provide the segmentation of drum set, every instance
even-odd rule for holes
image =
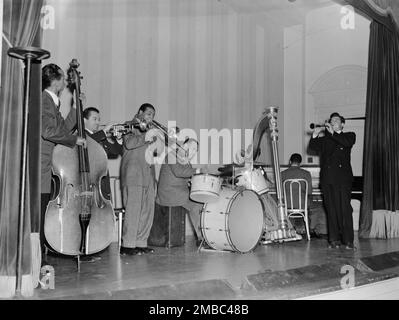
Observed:
[[[272,212],[269,207],[265,206],[265,197],[268,193],[270,184],[265,177],[265,174],[261,166],[255,168],[251,168],[247,166],[232,164],[218,169],[222,172],[220,175],[208,174],[197,174],[192,177],[190,197],[193,201],[199,202],[204,204],[201,214],[200,224],[204,240],[212,249],[220,251],[231,251],[241,253],[246,253],[252,251],[260,242],[265,232],[266,227],[265,222],[268,218],[272,220],[277,230],[277,220],[276,211]],[[275,208],[277,211],[277,206],[275,203]],[[264,209],[269,209],[267,213]]]
[[[198,174],[193,176],[191,180],[191,190],[190,195],[191,199],[204,204],[201,214],[200,225],[204,239],[212,249],[220,251],[230,251],[244,253],[252,251],[259,243],[266,244],[276,242],[295,241],[301,239],[290,223],[285,210],[283,200],[278,151],[277,107],[272,106],[265,109],[254,130],[253,141],[253,151],[249,159],[242,164],[230,164],[218,169],[222,173],[218,175],[206,174]],[[255,163],[260,153],[260,142],[266,131],[269,131],[273,157],[274,177],[277,202],[268,194],[270,185],[267,180],[261,163]]]

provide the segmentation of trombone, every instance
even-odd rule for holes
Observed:
[[[188,155],[188,150],[187,150],[180,145],[177,141],[177,131],[172,128],[168,131],[167,127],[154,120],[152,120],[148,125],[148,129],[154,128],[159,130],[163,133],[165,137],[165,141],[166,145],[168,145],[168,141],[169,139],[174,140],[174,142],[177,148],[184,152],[185,157],[189,156]]]

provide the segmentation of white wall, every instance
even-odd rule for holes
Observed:
[[[87,97],[87,105],[100,108],[103,122],[123,122],[132,118],[143,101],[153,103],[157,109],[156,119],[166,125],[168,120],[175,120],[179,128],[193,128],[197,133],[201,129],[253,129],[265,107],[272,105],[281,107],[278,120],[281,128],[284,124],[283,99],[283,28],[274,22],[255,15],[239,14],[222,2],[210,0],[185,1],[179,0],[48,0],[47,3],[55,8],[55,29],[49,29],[44,32],[43,47],[51,52],[52,56],[46,63],[53,62],[66,69],[72,58],[77,58],[81,65],[79,69],[83,74],[82,89]],[[263,138],[261,161],[271,162],[268,140]],[[120,159],[110,161],[110,175],[118,176]],[[284,136],[280,135],[280,147],[284,142]],[[62,113],[68,112],[63,102]],[[217,170],[218,164],[211,169]],[[191,233],[189,225],[187,231]]]
[[[369,21],[360,15],[355,14],[355,29],[343,30],[341,24],[342,19],[341,6],[335,4],[328,7],[311,11],[307,16],[303,24],[284,29],[284,136],[286,137],[284,145],[284,162],[287,163],[291,154],[297,152],[303,154],[303,164],[318,163],[318,157],[307,155],[307,148],[310,137],[309,123],[323,123],[333,111],[338,111],[346,117],[360,117],[365,115],[365,107],[367,83],[368,46],[369,38]],[[352,166],[355,175],[362,176],[364,121],[351,120],[346,122],[345,130],[356,132],[357,140],[352,151]],[[354,230],[358,230],[359,212],[359,201],[352,200],[354,224]]]
[[[367,74],[362,72],[356,77],[351,77],[347,71],[343,79],[355,78],[356,83],[347,83],[333,94],[326,95],[322,106],[317,109],[315,105],[315,97],[311,90],[317,82],[333,69],[346,66],[354,66],[355,72],[357,67],[366,69],[368,59],[369,21],[359,15],[355,14],[355,29],[343,30],[341,24],[343,16],[340,5],[335,4],[331,6],[309,12],[303,24],[285,29],[284,60],[284,99],[285,125],[284,134],[286,138],[284,146],[284,157],[286,162],[294,151],[305,155],[309,138],[309,124],[323,122],[334,111],[342,112],[345,117],[364,116],[365,110],[366,86]],[[357,174],[361,175],[362,144],[362,122],[348,122],[345,129],[358,132],[358,140],[352,154],[355,160],[352,164]],[[304,163],[308,163],[308,157],[304,156]],[[312,157],[313,162],[318,162],[317,157]]]
[[[298,153],[303,154],[305,123],[304,100],[304,78],[305,60],[304,25],[298,25],[288,28],[284,30],[284,116],[285,122],[283,134],[286,137],[282,159],[282,163],[287,164],[291,153]]]
[[[124,0],[49,0],[48,4],[55,8],[56,16],[55,30],[45,30],[43,47],[52,52],[52,59],[45,62],[54,62],[65,68],[74,56],[81,64],[80,69],[84,77],[82,85],[87,97],[87,105],[99,107],[104,122],[120,122],[131,119],[143,101],[153,103],[157,109],[157,120],[165,124],[170,120],[175,120],[180,128],[192,128],[199,134],[199,129],[252,129],[266,106],[283,104],[283,29],[274,23],[263,20],[261,24],[250,15],[240,14],[221,2],[210,0],[189,1],[169,0],[128,1]],[[283,126],[283,113],[279,120]]]

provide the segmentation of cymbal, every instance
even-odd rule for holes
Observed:
[[[253,166],[267,166],[268,164],[262,162],[256,161],[254,161],[253,164]]]
[[[225,171],[227,172],[223,172],[218,175],[220,177],[232,177],[232,171]]]
[[[232,172],[233,170],[233,168],[243,168],[244,166],[244,164],[240,165],[242,164],[238,164],[232,163],[234,164],[228,164],[218,168],[218,171],[221,172],[225,173],[226,172]]]
[[[234,167],[234,169],[237,169],[244,168],[245,166],[245,164],[238,164],[234,163],[232,164],[228,164],[218,168],[218,171],[221,172],[225,173],[226,172],[232,172]],[[268,166],[268,164],[263,162],[255,161],[252,163],[253,167],[261,167]]]

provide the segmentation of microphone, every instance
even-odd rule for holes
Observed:
[[[311,123],[310,125],[310,129],[314,130],[312,129],[316,128],[325,128],[325,125],[324,124],[322,125]]]

